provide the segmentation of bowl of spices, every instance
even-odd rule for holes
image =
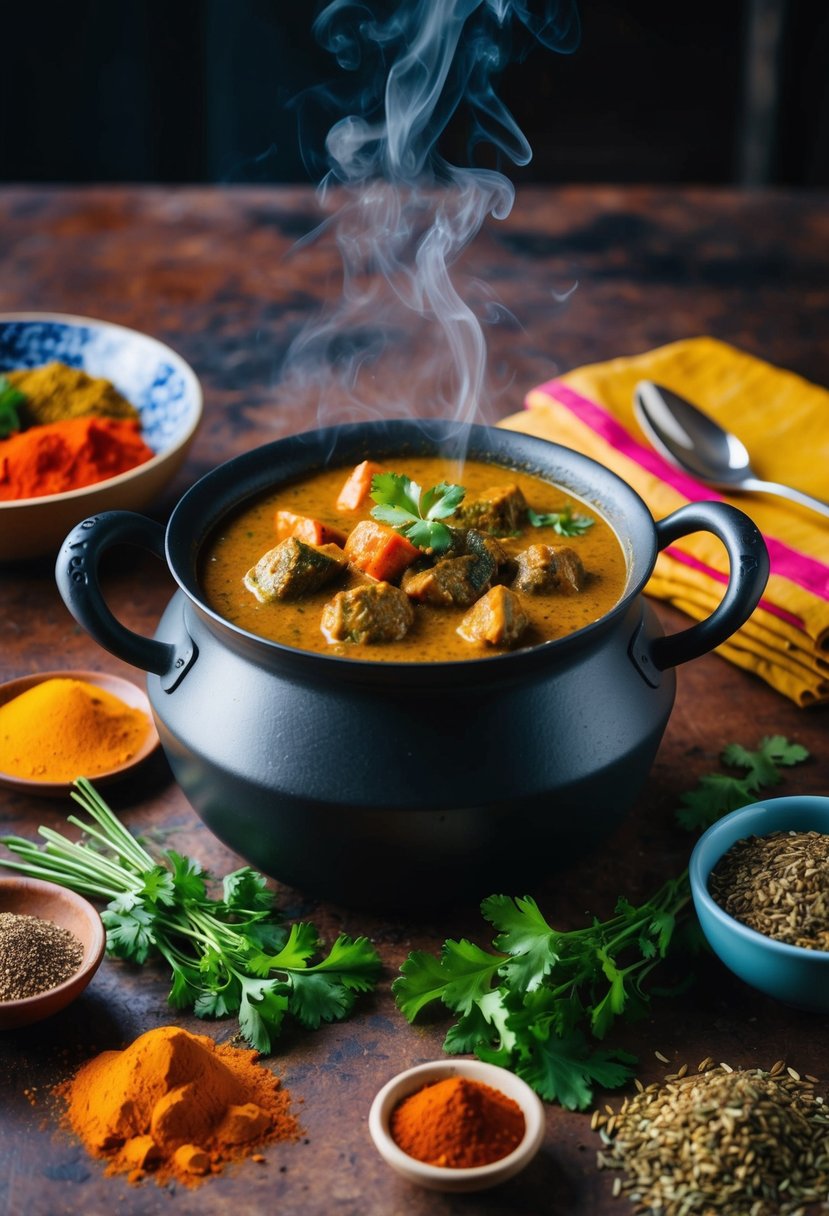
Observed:
[[[388,1165],[408,1181],[429,1189],[451,1192],[478,1191],[500,1184],[524,1169],[540,1149],[545,1130],[544,1109],[540,1099],[522,1079],[500,1067],[475,1060],[438,1060],[411,1068],[392,1078],[376,1095],[369,1113],[369,1131],[378,1150]]]
[[[0,314],[0,561],[24,559],[56,552],[69,529],[90,514],[112,509],[137,510],[152,505],[183,462],[202,416],[202,392],[194,371],[175,351],[148,335],[99,320],[60,314]]]
[[[85,898],[53,883],[26,877],[0,877],[0,1031],[35,1023],[60,1011],[77,998],[90,982],[104,955],[105,931],[99,914]]]
[[[714,952],[734,974],[757,989],[794,1007],[829,1013],[829,797],[792,796],[751,804],[723,817],[703,834],[692,853],[689,871],[694,904],[703,931]]]
[[[129,680],[104,673],[88,671],[52,671],[21,677],[0,685],[0,784],[15,791],[42,796],[64,796],[79,775],[94,779],[96,784],[108,782],[132,769],[152,753],[160,743],[146,694]]]

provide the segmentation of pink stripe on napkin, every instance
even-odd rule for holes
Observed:
[[[645,470],[671,486],[690,501],[723,501],[723,497],[672,466],[656,452],[635,440],[616,418],[601,406],[578,393],[560,381],[552,380],[541,386],[537,391],[544,393],[564,406],[611,446]],[[792,548],[772,536],[764,535],[770,558],[772,573],[785,578],[820,598],[829,601],[829,567],[817,560]]]
[[[704,573],[709,577],[725,585],[729,580],[729,576],[713,568],[691,555],[673,546],[668,546],[664,552],[680,563]],[[762,597],[759,602],[759,606],[769,613],[802,630],[804,624],[801,618],[795,614]]]

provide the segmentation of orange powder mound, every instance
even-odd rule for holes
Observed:
[[[141,439],[139,423],[132,419],[85,416],[28,428],[0,441],[0,501],[16,500],[69,491],[113,477],[151,459],[155,452]]]
[[[95,776],[120,767],[133,758],[144,743],[150,729],[150,720],[142,710],[130,706],[109,691],[84,681],[63,677],[54,677],[32,687],[0,707],[0,771],[23,779],[48,782],[72,781],[80,775]]]
[[[524,1114],[517,1103],[499,1090],[476,1080],[462,1076],[454,1076],[425,1086],[401,1101],[391,1113],[390,1128],[392,1138],[402,1150],[418,1160],[440,1167],[465,1168],[488,1164],[506,1156],[516,1148],[525,1134]]]
[[[253,1156],[257,1148],[279,1140],[297,1140],[303,1133],[290,1109],[292,1098],[277,1076],[259,1063],[256,1051],[215,1043],[209,1036],[193,1035],[179,1027],[167,1026],[148,1031],[122,1051],[106,1051],[84,1064],[74,1077],[55,1090],[67,1103],[66,1120],[91,1154],[108,1162],[106,1173],[125,1173],[136,1183],[150,1173],[160,1185],[174,1179],[193,1187],[221,1170],[224,1163]]]

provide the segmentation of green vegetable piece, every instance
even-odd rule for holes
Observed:
[[[373,518],[394,528],[419,548],[437,553],[448,549],[452,540],[451,530],[439,521],[454,515],[466,492],[463,487],[442,482],[424,493],[419,485],[404,475],[386,471],[372,477],[371,497],[377,505],[370,511]]]

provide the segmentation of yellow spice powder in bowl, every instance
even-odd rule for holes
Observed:
[[[17,791],[50,796],[64,795],[77,777],[86,776],[99,782],[119,775],[141,762],[159,745],[146,694],[130,681],[101,673],[82,671],[40,673],[0,685],[0,783]]]

